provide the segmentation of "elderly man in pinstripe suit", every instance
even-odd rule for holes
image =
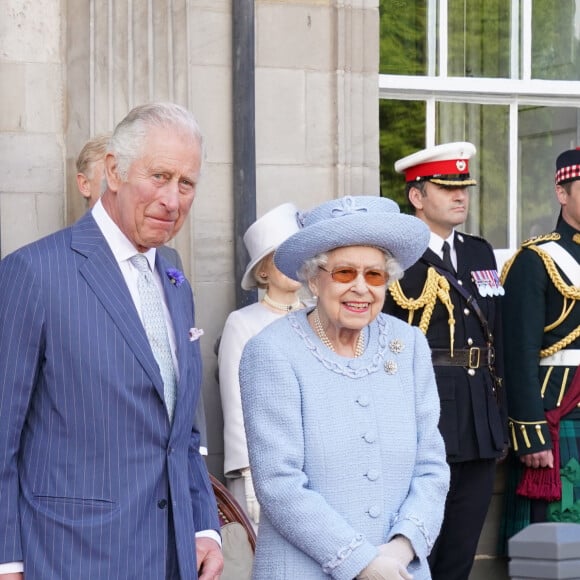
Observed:
[[[156,249],[172,238],[183,225],[194,198],[202,161],[202,139],[196,121],[188,110],[174,104],[152,104],[135,108],[115,129],[106,159],[107,190],[97,205],[74,225],[17,251],[0,261],[0,578],[59,579],[209,580],[218,578],[223,565],[216,505],[205,464],[199,452],[199,432],[193,419],[201,383],[200,351],[190,284]],[[156,294],[168,355],[163,365],[149,333],[134,257],[144,256]]]

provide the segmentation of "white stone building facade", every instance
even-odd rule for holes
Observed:
[[[196,114],[206,138],[206,154],[203,178],[189,220],[175,241],[195,290],[199,326],[205,330],[202,346],[205,371],[204,394],[207,414],[211,471],[220,476],[223,462],[221,406],[215,376],[217,361],[213,348],[228,313],[236,308],[233,153],[234,117],[232,59],[235,0],[2,0],[0,7],[0,157],[3,177],[0,183],[0,252],[1,256],[75,221],[86,209],[76,188],[74,162],[85,140],[112,129],[132,107],[143,102],[171,100],[186,106]],[[348,194],[374,194],[379,192],[378,109],[378,0],[257,0],[252,3],[255,62],[255,211],[257,216],[287,200],[305,209],[327,199]]]

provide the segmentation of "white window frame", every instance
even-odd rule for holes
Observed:
[[[447,0],[428,0],[428,28],[427,65],[428,75],[420,76],[379,74],[379,98],[393,100],[420,100],[426,103],[426,146],[435,145],[435,115],[437,102],[454,102],[485,105],[503,105],[509,107],[509,124],[508,233],[509,250],[515,250],[518,244],[517,237],[518,163],[518,109],[524,105],[573,108],[580,108],[580,81],[560,81],[531,79],[532,19],[532,0],[511,0],[511,40],[510,67],[512,78],[447,77],[447,11],[448,5]],[[436,67],[435,56],[437,31],[439,38],[439,50],[438,61],[440,65],[439,75],[435,75]],[[521,23],[521,79],[519,78],[520,56],[519,35],[520,29],[517,23]],[[437,21],[436,12],[439,8],[439,31],[435,30]]]

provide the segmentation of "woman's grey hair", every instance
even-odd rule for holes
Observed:
[[[197,140],[201,149],[201,161],[204,157],[204,151],[203,136],[200,128],[193,114],[187,109],[174,103],[152,103],[134,107],[117,126],[108,143],[108,151],[115,155],[117,163],[117,169],[120,179],[127,180],[129,168],[140,157],[149,130],[156,127],[173,129],[185,136]]]
[[[328,253],[321,253],[305,261],[301,268],[297,272],[298,279],[306,285],[312,279],[319,275],[319,267],[324,268],[328,262]],[[383,253],[385,260],[385,270],[389,275],[387,286],[388,287],[396,281],[402,278],[403,274],[403,270],[397,260],[388,252],[381,248],[376,248]]]

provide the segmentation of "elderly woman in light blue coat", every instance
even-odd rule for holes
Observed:
[[[240,382],[251,469],[262,512],[253,572],[253,580],[312,580],[329,577],[339,580],[423,580],[431,578],[426,560],[440,529],[449,479],[443,442],[438,430],[439,404],[429,348],[421,331],[381,312],[387,286],[420,257],[428,245],[429,231],[419,219],[401,214],[395,202],[375,196],[345,197],[324,203],[303,216],[302,228],[279,247],[274,257],[277,268],[291,278],[305,281],[316,300],[316,307],[292,313],[269,326],[246,344],[240,366]]]

